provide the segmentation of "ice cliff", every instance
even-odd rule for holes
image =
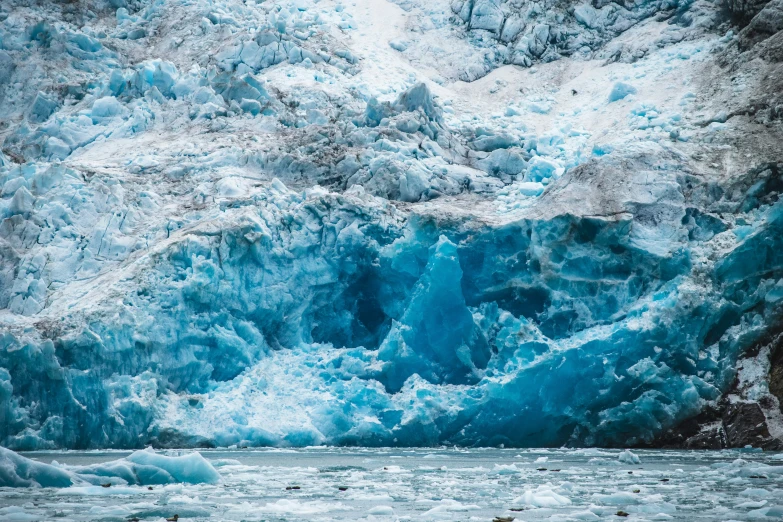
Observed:
[[[701,447],[778,444],[783,432],[783,350],[779,336],[783,327],[783,3],[725,1],[559,2],[519,0],[286,0],[82,0],[72,3],[8,1],[0,8],[0,445],[16,449],[352,444],[375,445],[695,445]]]

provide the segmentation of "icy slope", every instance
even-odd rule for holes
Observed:
[[[110,4],[97,1],[74,4],[12,2],[0,10],[0,185],[0,444],[13,448],[357,444],[629,445],[657,443],[663,434],[730,402],[758,402],[775,438],[779,401],[763,370],[755,377],[756,395],[730,396],[740,358],[758,353],[774,360],[783,298],[783,224],[781,154],[783,11],[772,1],[760,13],[709,4],[542,5],[525,2],[266,2],[158,0]],[[545,52],[532,52],[531,41],[545,22],[550,29]],[[502,33],[515,24],[522,28],[509,40]],[[502,28],[486,27],[494,15]]]

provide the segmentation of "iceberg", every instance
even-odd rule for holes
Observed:
[[[0,487],[67,487],[73,485],[73,478],[71,474],[64,470],[57,467],[37,462],[17,454],[10,450],[0,447]]]
[[[175,483],[198,484],[214,484],[220,482],[220,476],[211,464],[199,454],[195,452],[173,457],[159,454],[151,450],[135,451],[126,458],[88,466],[66,466],[55,464],[45,464],[22,456],[8,449],[0,447],[0,487],[56,487],[63,488],[74,486],[85,488],[86,492],[92,491],[90,484],[97,486],[142,486]],[[131,494],[137,490],[127,489]]]

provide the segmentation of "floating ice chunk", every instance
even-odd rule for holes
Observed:
[[[140,495],[148,493],[148,489],[136,487],[116,486],[107,488],[99,485],[95,486],[81,486],[65,488],[56,491],[58,495],[100,496],[113,496],[117,495],[121,496]]]
[[[608,102],[611,103],[623,99],[628,96],[637,93],[637,89],[631,85],[623,82],[616,82],[613,87],[609,95]]]
[[[747,509],[751,508],[756,509],[764,506],[769,502],[766,500],[760,500],[758,501],[750,501],[742,502],[734,506],[735,509]]]
[[[533,490],[527,490],[519,497],[512,501],[517,504],[545,508],[550,508],[567,505],[571,504],[571,500],[564,496],[556,492],[548,485],[543,485]]]
[[[136,451],[124,459],[88,466],[60,467],[34,461],[5,448],[0,447],[0,487],[67,487],[77,484],[97,484],[106,482],[121,485],[132,484],[136,485],[159,484],[181,482],[193,484],[208,483],[218,483],[220,476],[211,464],[198,453],[191,453],[182,456],[170,457],[158,454],[151,450]],[[87,486],[81,486],[81,491],[70,491],[76,494],[94,495],[104,493]],[[119,489],[115,488],[111,494],[135,494],[138,490],[134,489],[129,493],[118,493]]]
[[[394,511],[392,507],[384,505],[379,505],[381,506],[376,506],[368,510],[368,514],[382,516],[394,516]]]
[[[167,505],[162,506],[149,506],[148,508],[139,510],[134,512],[133,515],[140,519],[158,519],[158,520],[170,517],[171,513],[171,506]],[[210,512],[204,508],[196,507],[186,507],[179,504],[176,508],[176,513],[179,518],[205,518],[210,517]]]
[[[520,471],[515,464],[506,465],[500,464],[495,464],[493,470],[496,473],[501,475],[514,474],[520,473]]]
[[[18,506],[10,506],[6,507],[0,508],[0,519],[10,522],[16,522],[27,521],[36,522],[42,519],[40,515],[27,512],[24,507]]]
[[[73,479],[70,473],[60,468],[31,460],[5,448],[0,447],[0,487],[67,487],[73,485]]]
[[[197,452],[189,453],[185,455],[170,457],[159,454],[151,450],[141,450],[133,453],[125,459],[132,463],[157,468],[166,472],[177,482],[195,484],[206,483],[213,484],[220,481],[220,476],[213,466]],[[143,484],[143,477],[139,476],[141,483]]]
[[[432,515],[441,513],[458,512],[471,511],[469,510],[481,509],[480,506],[473,504],[465,504],[453,499],[443,499],[439,501],[424,501],[421,503],[431,503],[436,505],[432,508],[423,514],[428,515]]]
[[[776,518],[783,516],[783,506],[772,506],[748,512],[747,516],[754,518],[759,518],[763,519]]]
[[[619,454],[618,459],[621,463],[630,464],[640,464],[641,462],[638,456],[633,453],[629,450],[624,451]]]
[[[233,459],[215,459],[209,461],[214,467],[235,466],[240,466],[243,464],[239,460]]]
[[[772,493],[768,490],[761,488],[747,488],[741,492],[740,495],[744,496],[766,498],[771,497]]]
[[[380,470],[378,471],[382,471],[388,473],[403,473],[407,472],[407,470],[399,466],[393,465],[389,465],[391,466],[385,466]]]
[[[310,501],[312,502],[285,499],[281,499],[273,503],[269,503],[259,508],[260,511],[270,513],[283,513],[299,515],[311,515],[323,513],[336,510],[346,510],[351,508],[341,503],[330,503],[319,501]]]
[[[623,492],[615,492],[610,494],[596,494],[592,497],[599,503],[607,505],[613,505],[617,506],[638,504],[642,501],[638,494]]]

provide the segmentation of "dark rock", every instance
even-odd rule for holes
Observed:
[[[712,450],[725,448],[727,445],[726,440],[727,438],[722,423],[717,425],[707,426],[703,427],[699,433],[687,439],[683,445],[686,449],[695,449]]]
[[[743,30],[739,33],[740,48],[746,50],[780,32],[783,31],[783,0],[772,0],[764,5],[762,9],[754,16]]]
[[[778,342],[774,343],[770,358],[770,365],[771,367],[768,380],[770,393],[778,399],[780,409],[783,411],[783,342]]]
[[[776,449],[781,445],[779,441],[771,438],[766,422],[766,418],[758,403],[738,403],[728,405],[723,417],[723,426],[725,430],[729,447],[743,447],[749,445],[758,448]]]
[[[769,0],[722,0],[721,5],[725,14],[733,24],[744,27],[762,10]]]

